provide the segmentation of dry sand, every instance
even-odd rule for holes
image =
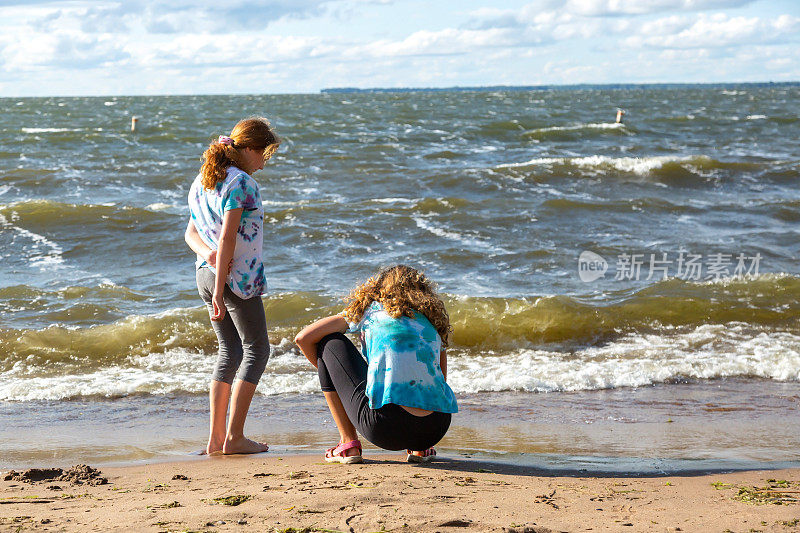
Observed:
[[[363,465],[326,464],[319,456],[282,456],[268,453],[255,456],[201,458],[189,461],[100,469],[109,482],[102,485],[75,485],[68,481],[0,481],[0,531],[316,531],[367,532],[378,531],[471,532],[490,531],[626,531],[747,532],[756,531],[800,531],[800,469],[666,477],[618,477],[570,475],[553,476],[541,471],[472,460],[443,459],[430,465],[408,465],[400,455],[374,455]],[[770,491],[739,494],[741,489],[767,487]]]

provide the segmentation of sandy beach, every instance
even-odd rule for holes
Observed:
[[[0,481],[0,531],[336,531],[347,532],[396,531],[504,531],[508,532],[615,531],[795,531],[800,529],[800,469],[659,477],[552,475],[525,467],[443,457],[429,465],[408,465],[401,454],[367,454],[363,465],[326,464],[318,455],[283,455],[266,453],[255,456],[233,456],[100,469],[107,483],[94,485],[67,481]]]

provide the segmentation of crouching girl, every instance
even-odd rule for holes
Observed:
[[[457,412],[457,403],[453,391],[446,382],[447,363],[446,350],[450,328],[448,314],[431,281],[422,273],[408,266],[398,265],[383,270],[355,289],[346,300],[350,302],[341,314],[324,318],[304,328],[295,339],[302,352],[317,369],[322,390],[340,434],[340,443],[326,452],[326,462],[362,463],[362,448],[357,432],[376,446],[389,450],[407,449],[409,462],[428,462],[435,454],[434,445],[441,440],[449,428],[452,413]],[[345,332],[360,333],[364,357],[346,336]]]

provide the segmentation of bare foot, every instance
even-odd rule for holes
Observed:
[[[225,441],[222,450],[225,455],[233,454],[250,454],[266,452],[269,448],[266,444],[253,441],[244,437],[238,438],[230,438]]]
[[[210,437],[204,454],[209,456],[218,455],[222,453],[223,449],[224,437],[218,438]]]

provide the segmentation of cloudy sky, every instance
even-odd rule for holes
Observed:
[[[0,0],[0,96],[258,93],[311,93],[327,87],[424,87],[598,83],[669,82],[800,81],[800,2],[796,0],[498,0],[220,0],[215,2],[179,0],[83,1]]]

